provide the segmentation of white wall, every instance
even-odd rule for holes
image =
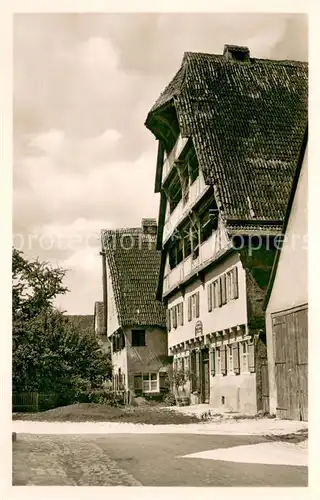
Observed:
[[[286,239],[283,246],[278,264],[276,276],[268,305],[267,312],[275,312],[301,305],[308,302],[308,256],[307,249],[308,227],[308,214],[307,210],[308,188],[307,152],[302,167],[298,184],[287,228]]]
[[[203,335],[211,333],[239,325],[247,323],[246,279],[245,278],[245,272],[243,268],[238,253],[233,253],[206,274],[204,287],[200,280],[198,280],[187,287],[183,298],[181,292],[177,292],[174,296],[170,297],[168,303],[168,309],[182,301],[184,302],[184,322],[183,326],[178,326],[175,330],[173,326],[168,334],[168,344],[169,348],[179,343],[195,337],[195,325],[198,320],[201,320],[203,324]],[[210,312],[208,311],[207,284],[235,266],[238,268],[238,275],[239,297],[228,302],[219,308],[215,308]],[[188,322],[188,297],[198,291],[200,294],[200,313],[199,318],[194,318]]]
[[[285,241],[280,256],[275,279],[266,312],[266,326],[268,357],[269,383],[269,404],[271,413],[276,413],[277,401],[277,392],[276,388],[273,343],[272,320],[272,314],[308,303],[308,255],[307,248],[308,226],[307,202],[308,198],[308,153],[306,152],[288,223]]]

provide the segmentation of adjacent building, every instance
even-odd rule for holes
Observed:
[[[173,356],[174,367],[191,374],[186,387],[192,403],[205,402],[216,408],[223,407],[235,411],[269,411],[269,384],[265,330],[264,301],[276,250],[275,239],[281,231],[307,120],[307,64],[293,61],[271,61],[251,58],[248,48],[226,45],[222,55],[185,53],[181,67],[149,112],[145,124],[158,141],[155,189],[160,195],[160,204],[156,247],[162,251],[157,296],[167,308],[168,342],[169,354]]]
[[[308,262],[307,242],[308,234],[308,216],[307,211],[308,189],[308,165],[307,132],[303,144],[283,227],[284,240],[282,245],[277,252],[265,302],[270,388],[270,411],[282,418],[298,420],[308,420]]]
[[[102,254],[104,270],[104,286],[105,308],[107,318],[106,327],[111,346],[113,373],[113,387],[115,391],[122,390],[129,391],[134,394],[143,394],[151,396],[159,395],[165,388],[165,379],[169,364],[165,309],[164,305],[155,299],[159,276],[161,253],[156,248],[156,242],[157,224],[155,219],[142,219],[141,227],[125,229],[109,230],[102,231]]]

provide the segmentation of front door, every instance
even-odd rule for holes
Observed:
[[[210,387],[209,366],[209,351],[206,349],[202,351],[202,402],[205,403],[209,403],[210,399]]]

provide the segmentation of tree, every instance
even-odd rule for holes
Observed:
[[[64,314],[53,306],[53,301],[57,295],[68,292],[62,281],[67,271],[60,268],[53,268],[47,263],[42,263],[37,260],[32,262],[27,261],[23,254],[13,248],[13,292],[13,390],[20,391],[56,392],[63,394],[74,395],[80,391],[100,387],[103,381],[111,376],[111,361],[101,350],[95,338],[78,329]]]

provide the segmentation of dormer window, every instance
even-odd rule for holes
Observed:
[[[243,62],[250,61],[250,52],[248,48],[243,46],[231,45],[225,45],[223,54],[226,60],[229,61],[236,61]]]

